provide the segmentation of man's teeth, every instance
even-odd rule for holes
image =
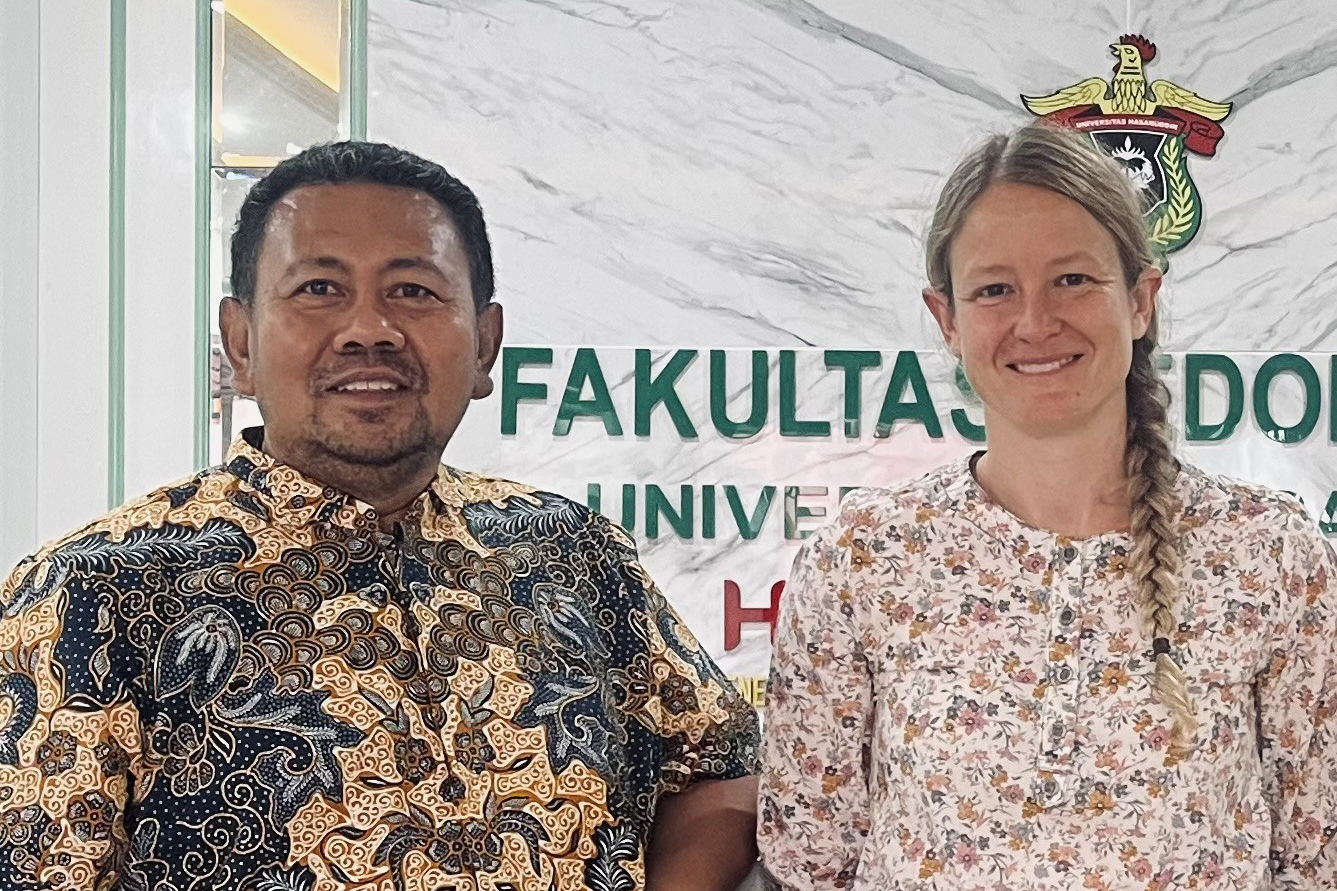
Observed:
[[[387,381],[355,381],[338,386],[337,391],[373,391],[394,390],[401,389],[397,384]]]
[[[1035,364],[1031,363],[1016,363],[1013,365],[1014,369],[1023,374],[1040,374],[1055,371],[1067,365],[1076,360],[1077,356],[1071,356],[1066,358],[1044,363]]]

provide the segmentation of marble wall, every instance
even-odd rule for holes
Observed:
[[[950,408],[963,405],[920,299],[922,234],[934,191],[964,150],[986,133],[1010,129],[1031,118],[1018,99],[1110,73],[1109,44],[1124,32],[1142,33],[1160,48],[1147,72],[1234,106],[1215,157],[1188,161],[1206,210],[1195,241],[1172,257],[1166,303],[1178,418],[1184,418],[1186,354],[1225,355],[1242,370],[1244,418],[1228,437],[1184,443],[1185,454],[1203,466],[1296,490],[1321,514],[1337,485],[1337,388],[1330,357],[1337,349],[1337,23],[1329,0],[1056,3],[1049,0],[915,4],[893,0],[370,0],[370,133],[443,162],[477,191],[489,218],[510,345],[552,347],[551,363],[520,366],[512,382],[545,382],[547,394],[517,402],[515,433],[503,433],[507,388],[471,411],[446,460],[534,482],[582,499],[599,482],[604,512],[622,520],[621,485],[636,483],[642,513],[634,525],[649,567],[704,641],[734,675],[763,675],[767,656],[765,628],[749,629],[736,649],[724,649],[724,582],[737,581],[745,606],[762,607],[795,553],[782,521],[784,488],[828,487],[831,510],[839,486],[889,482],[976,447],[950,423]],[[764,431],[741,440],[720,435],[710,423],[710,350],[726,351],[733,418],[747,415],[749,351],[766,350],[769,417]],[[652,370],[661,372],[679,349],[697,350],[674,387],[698,435],[685,438],[661,405],[646,436],[634,431],[637,348],[651,349]],[[943,436],[912,420],[898,422],[886,438],[872,432],[900,351],[916,351]],[[560,402],[580,357],[577,348],[591,348],[624,430],[616,436],[599,417],[577,417],[566,434],[553,433]],[[1320,413],[1301,442],[1266,433],[1254,411],[1252,390],[1265,361],[1279,353],[1302,354],[1319,384],[1285,371],[1268,388],[1273,431]],[[772,512],[754,539],[741,537],[720,487],[715,537],[701,536],[701,487],[728,485],[750,511],[768,484],[777,487]],[[864,429],[847,436],[842,372],[825,368],[829,349],[878,351],[881,366],[864,372]],[[643,510],[648,484],[678,497],[683,483],[695,486],[696,532],[648,534]],[[794,351],[794,420],[828,420],[829,435],[782,436],[779,364],[782,350]],[[1227,410],[1220,374],[1201,380],[1201,415],[1220,418]],[[794,505],[822,509],[828,497],[807,492]]]

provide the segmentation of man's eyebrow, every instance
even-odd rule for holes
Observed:
[[[383,272],[403,270],[421,270],[430,272],[442,277],[445,277],[441,269],[432,260],[419,256],[394,258],[388,261],[381,267]]]
[[[317,257],[300,259],[291,264],[285,272],[285,276],[294,274],[305,268],[312,268],[324,270],[331,270],[344,273],[350,272],[350,267],[339,258],[331,256],[319,256]]]
[[[352,267],[338,257],[324,255],[315,257],[305,258],[293,262],[285,271],[285,275],[293,275],[307,269],[328,270],[351,275]],[[386,272],[404,270],[423,270],[445,278],[441,269],[430,259],[419,256],[409,256],[390,259],[381,265],[380,272]]]

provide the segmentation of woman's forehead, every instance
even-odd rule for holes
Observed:
[[[1000,182],[989,186],[972,205],[964,216],[960,230],[952,240],[950,258],[952,267],[960,273],[967,269],[984,272],[1023,265],[1050,264],[1081,261],[1103,263],[1118,262],[1118,250],[1113,234],[1080,204],[1052,190],[1027,184]]]

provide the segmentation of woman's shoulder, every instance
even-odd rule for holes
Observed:
[[[1212,473],[1190,464],[1181,463],[1179,482],[1184,508],[1181,517],[1181,529],[1186,532],[1198,530],[1244,534],[1253,533],[1271,536],[1288,533],[1319,534],[1316,520],[1294,493],[1221,474]]]
[[[874,528],[907,524],[921,524],[959,509],[965,495],[970,476],[967,459],[962,459],[935,468],[925,473],[887,486],[858,488],[850,491],[842,500],[837,524],[845,528]]]

